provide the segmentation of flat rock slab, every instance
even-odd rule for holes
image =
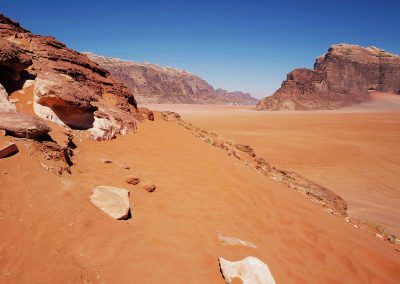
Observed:
[[[9,143],[9,144],[2,146],[0,146],[0,159],[3,158],[10,156],[18,152],[19,151],[17,145],[13,143]]]
[[[238,278],[242,280],[243,284],[276,284],[276,283],[267,265],[257,258],[252,256],[249,256],[239,261],[233,262],[226,260],[222,258],[219,258],[220,269],[224,278],[226,283],[231,284],[234,278]]]
[[[31,115],[26,114],[13,111],[8,111],[6,112],[0,111],[0,129],[4,130],[11,135],[16,137],[25,138],[33,138],[47,134],[51,129],[51,128],[47,126],[44,122]]]
[[[115,219],[121,220],[128,219],[130,214],[129,191],[125,189],[107,186],[98,186],[92,190],[92,194],[90,200],[93,204],[111,217]]]
[[[250,242],[245,241],[238,238],[226,236],[224,236],[219,232],[217,232],[217,236],[219,240],[223,245],[242,246],[252,248],[257,248],[257,246]]]

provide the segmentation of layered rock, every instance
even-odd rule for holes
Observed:
[[[111,139],[117,134],[124,134],[136,131],[136,121],[141,119],[141,115],[137,111],[137,107],[135,99],[131,92],[121,83],[113,79],[110,73],[91,60],[86,56],[67,47],[53,37],[36,35],[23,28],[19,24],[3,15],[0,15],[0,46],[7,49],[0,51],[0,74],[7,74],[8,70],[19,72],[17,76],[0,77],[0,82],[8,89],[22,88],[25,82],[35,79],[34,86],[34,111],[41,118],[55,122],[72,129],[89,130],[96,139],[102,140]],[[15,82],[10,84],[10,80]]]
[[[155,64],[131,62],[109,57],[100,56],[90,53],[86,53],[88,57],[100,64],[104,68],[108,70],[115,77],[125,84],[132,92],[140,103],[164,103],[205,104],[224,104],[247,105],[255,104],[259,101],[249,94],[241,92],[231,92],[221,89],[216,90],[203,79],[186,71],[175,68],[163,67]]]
[[[400,57],[375,47],[371,47],[365,48],[357,45],[341,44],[331,46],[327,53],[317,58],[313,70],[309,69],[297,69],[289,73],[286,80],[282,83],[281,88],[276,91],[273,95],[262,100],[257,106],[257,110],[305,110],[332,109],[346,106],[365,101],[369,99],[369,92],[374,91],[397,94],[400,94]]]

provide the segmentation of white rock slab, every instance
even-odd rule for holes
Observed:
[[[242,246],[252,248],[256,248],[258,247],[254,244],[250,242],[245,241],[238,238],[226,236],[224,236],[219,232],[217,232],[217,235],[219,240],[223,245],[227,245]]]
[[[127,219],[129,215],[130,210],[129,195],[129,191],[125,189],[107,186],[98,186],[92,190],[92,194],[90,200],[94,205],[113,218],[120,220]]]
[[[222,258],[219,258],[219,262],[221,271],[226,283],[229,284],[233,281],[234,278],[238,278],[242,280],[243,284],[276,284],[276,283],[267,265],[257,258],[252,256],[249,256],[239,261],[233,262],[226,260]]]

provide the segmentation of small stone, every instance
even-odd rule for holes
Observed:
[[[157,187],[153,184],[146,184],[145,186],[144,184],[144,189],[149,192],[154,192],[156,188]]]
[[[129,177],[131,178],[127,178],[126,181],[128,184],[135,185],[139,184],[140,180],[140,178],[136,177]]]
[[[0,136],[6,136],[6,131],[1,129],[0,130]]]
[[[9,143],[9,144],[0,147],[0,159],[3,158],[8,157],[15,154],[19,151],[17,145],[13,143]]]

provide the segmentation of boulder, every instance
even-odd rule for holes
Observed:
[[[111,217],[115,219],[121,220],[128,219],[130,214],[129,191],[125,189],[107,186],[98,186],[92,190],[92,194],[90,200],[93,204],[104,212]]]
[[[13,155],[19,151],[17,145],[13,143],[9,143],[3,146],[0,146],[0,159],[3,158]]]
[[[222,258],[219,258],[219,263],[221,272],[226,283],[231,284],[234,278],[240,278],[244,284],[274,284],[276,283],[270,271],[268,266],[256,257],[249,256],[239,261],[233,262],[226,260]]]
[[[304,110],[333,109],[358,103],[369,100],[369,92],[376,91],[396,94],[400,94],[400,56],[392,54],[378,48],[372,47],[365,48],[357,45],[343,44],[338,44],[330,47],[327,53],[317,58],[313,70],[303,68],[294,70],[287,75],[287,79],[283,82],[280,88],[271,96],[264,99],[257,105],[256,109],[261,110]]]
[[[42,121],[38,119],[31,115],[26,114],[13,111],[9,111],[5,112],[0,110],[0,129],[4,130],[9,134],[16,137],[25,138],[34,138],[45,135],[52,129]]]

